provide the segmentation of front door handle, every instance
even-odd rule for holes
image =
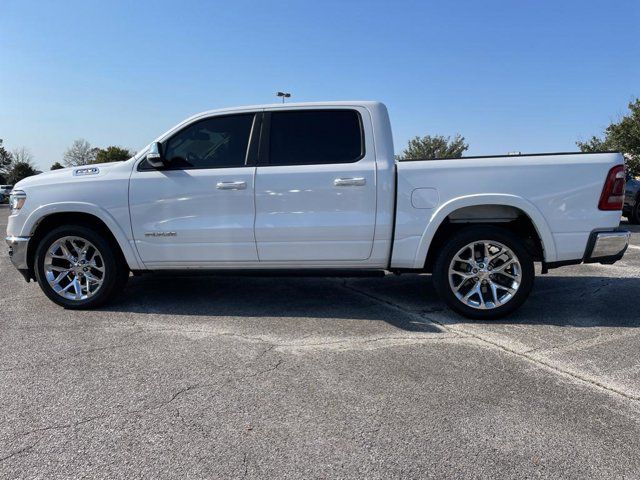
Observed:
[[[216,188],[222,190],[242,190],[246,189],[247,185],[245,181],[233,181],[231,182],[219,182],[216,184]]]
[[[352,178],[338,178],[334,179],[334,186],[365,186],[366,182],[365,178],[361,177],[356,177]]]

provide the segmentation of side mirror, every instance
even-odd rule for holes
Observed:
[[[150,149],[146,157],[147,162],[154,168],[163,168],[166,164],[165,160],[162,154],[162,146],[159,142],[155,142],[151,144]]]

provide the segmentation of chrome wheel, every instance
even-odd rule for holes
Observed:
[[[514,297],[522,282],[522,269],[519,261],[514,252],[502,243],[491,240],[479,240],[468,244],[459,250],[453,258],[448,269],[449,284],[456,297],[467,306],[477,309],[487,310],[496,308],[510,301]]]
[[[75,236],[65,236],[55,241],[47,250],[44,260],[44,271],[47,282],[57,294],[69,300],[84,300],[92,297],[102,287],[105,276],[105,264],[101,253],[92,243],[83,238]]]

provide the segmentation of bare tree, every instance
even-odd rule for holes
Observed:
[[[13,149],[12,154],[12,164],[23,163],[33,166],[33,157],[29,150],[24,147]]]
[[[12,160],[9,169],[7,172],[6,178],[8,183],[14,185],[26,177],[37,174],[37,172],[33,163],[33,156],[27,148],[23,147],[12,150],[11,155]]]
[[[91,164],[95,159],[97,149],[93,149],[90,143],[84,139],[76,139],[71,146],[65,153],[63,159],[64,164],[69,167],[76,166]]]

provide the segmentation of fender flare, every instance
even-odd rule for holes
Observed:
[[[129,238],[118,223],[108,211],[94,204],[85,202],[58,202],[41,206],[31,212],[22,227],[21,235],[26,236],[31,236],[42,219],[52,214],[69,213],[82,213],[91,215],[97,218],[103,222],[111,232],[119,246],[130,268],[135,269],[141,269],[142,264],[131,244]]]
[[[414,268],[423,268],[432,240],[443,221],[452,213],[460,208],[484,205],[498,205],[509,206],[520,209],[529,216],[540,238],[543,248],[545,262],[555,261],[557,256],[555,242],[551,231],[544,217],[534,204],[521,197],[508,194],[478,194],[454,198],[441,205],[434,211],[420,240],[414,261]]]

